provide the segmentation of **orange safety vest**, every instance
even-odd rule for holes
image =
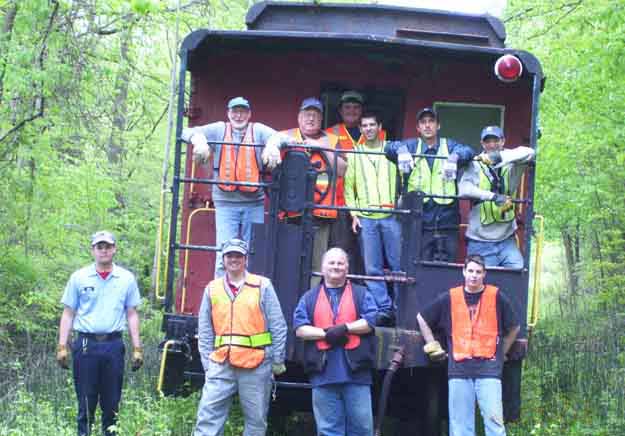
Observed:
[[[219,171],[219,180],[229,182],[251,182],[256,183],[260,182],[260,172],[257,160],[255,148],[250,146],[237,146],[233,145],[232,128],[231,123],[226,123],[222,147],[220,152]],[[256,186],[250,186],[230,185],[218,184],[219,188],[224,191],[232,192],[237,190],[250,193],[257,192],[260,188]],[[242,142],[248,144],[254,143],[253,127],[253,123],[249,123]]]
[[[347,281],[339,303],[338,312],[335,320],[333,320],[333,312],[329,300],[325,291],[325,285],[320,285],[318,296],[315,305],[313,316],[313,326],[324,329],[337,325],[352,322],[357,319],[357,314],[352,289],[351,283]],[[355,349],[360,345],[360,336],[349,334],[347,343],[343,347],[348,350]],[[332,348],[325,340],[318,340],[316,343],[318,349],[323,351]]]
[[[333,183],[330,182],[327,177],[317,177],[316,186],[316,190],[314,194],[314,203],[320,205],[329,206],[333,206],[334,190]],[[319,151],[312,151],[310,154],[310,161],[316,170],[321,173],[327,169]],[[315,216],[323,218],[331,218],[333,219],[337,217],[337,210],[325,209],[314,209],[311,213]],[[333,149],[337,147],[338,137],[332,134],[326,134],[322,139],[322,146]],[[299,127],[281,132],[298,142],[304,142]],[[317,191],[327,192],[323,199]],[[297,216],[297,214],[289,213],[288,216]],[[301,150],[296,147],[293,150]],[[334,205],[337,205],[336,198]],[[336,170],[333,171],[336,175]]]
[[[224,287],[228,286],[223,277],[211,281],[207,289],[211,304],[212,323],[215,336],[215,349],[209,356],[215,362],[222,363],[227,360],[232,366],[249,369],[258,367],[263,361],[265,354],[263,347],[271,344],[271,334],[267,331],[265,321],[260,304],[260,294],[261,276],[248,273],[242,287],[232,300]]]
[[[332,134],[338,137],[338,143],[337,148],[343,150],[353,150],[357,144],[363,144],[365,141],[364,135],[361,135],[357,141],[351,136],[344,123],[340,123],[326,129],[326,133]],[[345,206],[344,187],[344,177],[342,176],[337,178],[336,189],[336,206]],[[384,130],[380,130],[377,138],[381,141],[386,141],[386,133]]]
[[[469,310],[465,300],[464,290],[462,286],[450,289],[451,309],[451,333],[453,349],[453,357],[455,361],[460,361],[473,358],[481,358],[490,359],[495,356],[498,339],[498,326],[496,302],[498,288],[492,285],[486,285],[473,319],[470,318]]]

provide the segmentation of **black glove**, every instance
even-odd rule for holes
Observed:
[[[346,324],[341,324],[334,326],[327,329],[325,339],[331,346],[336,347],[342,347],[347,343],[348,339],[347,334],[348,332]]]

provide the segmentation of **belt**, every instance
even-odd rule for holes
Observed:
[[[122,331],[109,333],[101,334],[97,334],[91,333],[77,332],[79,336],[84,338],[91,339],[95,340],[99,342],[110,341],[114,339],[118,339],[122,337]]]

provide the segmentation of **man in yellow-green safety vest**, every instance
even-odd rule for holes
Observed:
[[[517,246],[515,232],[517,227],[513,200],[520,185],[523,174],[529,162],[533,160],[535,153],[532,148],[521,146],[510,149],[504,149],[505,138],[502,130],[497,126],[488,126],[483,129],[481,135],[481,143],[484,151],[468,167],[462,176],[459,185],[459,194],[475,200],[469,216],[469,224],[466,234],[468,241],[467,254],[478,254],[484,257],[486,266],[501,266],[511,268],[522,268],[524,263],[523,257]]]
[[[460,219],[457,199],[448,197],[457,195],[456,177],[458,168],[462,167],[472,160],[475,153],[470,146],[458,143],[452,139],[439,137],[440,123],[438,115],[431,107],[419,110],[416,117],[418,138],[386,143],[385,150],[387,158],[395,163],[407,182],[405,187],[406,191],[421,191],[425,193],[423,211],[422,258],[428,260],[455,262],[457,253],[459,224]]]
[[[365,154],[369,152],[383,153],[385,143],[379,136],[382,125],[377,115],[372,113],[365,113],[360,120],[360,130],[364,140],[355,145],[355,149],[363,153],[351,155],[345,178],[345,200],[348,207],[360,209],[373,209],[392,208],[395,202],[396,184],[396,166],[381,154]],[[385,211],[361,211],[355,210],[350,212],[352,217],[352,231],[358,234],[366,275],[383,276],[384,261],[385,257],[392,270],[396,271],[400,270],[400,245],[401,227],[395,216]],[[366,284],[377,304],[378,314],[376,321],[378,325],[393,325],[395,320],[393,305],[385,282],[368,280]]]

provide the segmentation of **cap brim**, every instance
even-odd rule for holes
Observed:
[[[237,253],[241,254],[245,256],[247,255],[247,253],[244,249],[240,248],[231,248],[224,251],[222,252],[224,256],[225,255],[231,253]]]

